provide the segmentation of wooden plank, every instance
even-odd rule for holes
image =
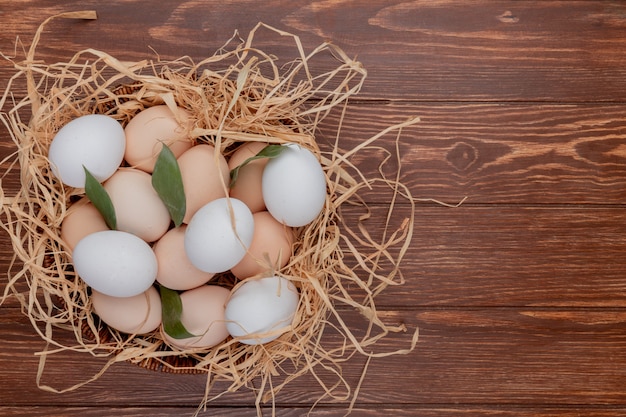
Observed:
[[[215,2],[193,0],[151,4],[117,1],[108,2],[106,7],[94,7],[100,16],[96,22],[52,22],[43,38],[38,57],[50,61],[68,59],[71,51],[92,48],[108,51],[121,59],[155,58],[152,48],[165,60],[187,55],[198,59],[210,55],[238,29],[244,37],[260,21],[297,34],[308,50],[327,40],[331,40],[362,61],[370,75],[362,97],[392,99],[396,100],[547,101],[610,102],[626,100],[626,71],[622,64],[626,46],[625,4],[593,1],[499,1],[468,4],[460,1],[430,2],[377,0],[355,4],[351,2],[268,1],[251,6],[246,2],[232,0]],[[15,39],[28,44],[40,22],[49,16],[64,11],[86,9],[81,2],[29,1],[20,2],[20,7],[3,10],[4,31],[0,36],[0,50],[9,55],[15,51]],[[260,36],[259,45],[269,52],[291,57],[294,49],[284,38]],[[327,70],[336,64],[328,57],[319,61],[319,70]],[[0,67],[0,77],[6,80],[12,71],[4,62]],[[250,13],[240,13],[243,7]]]
[[[410,332],[389,335],[367,350],[378,354],[408,346],[413,328],[420,327],[420,338],[416,350],[410,354],[373,359],[370,363],[357,402],[358,407],[408,405],[437,407],[443,404],[463,404],[489,407],[504,404],[514,407],[576,407],[582,404],[623,408],[626,403],[626,336],[623,331],[626,320],[626,309],[547,309],[487,308],[483,309],[417,309],[381,312],[381,319],[390,324],[405,323]],[[43,392],[35,387],[36,359],[31,355],[43,346],[35,337],[27,337],[29,324],[16,320],[17,310],[7,309],[0,319],[0,328],[5,335],[0,364],[5,371],[0,384],[0,404],[14,407],[59,405],[77,407],[86,404],[113,407],[123,405],[132,407],[161,406],[165,407],[196,406],[204,393],[205,378],[200,375],[172,375],[143,370],[127,363],[114,366],[98,380],[76,391],[60,395]],[[74,354],[52,358],[42,382],[58,387],[66,387],[91,375],[102,362],[86,355]],[[275,399],[281,407],[310,404],[320,398],[322,392],[312,376],[308,375],[291,382]],[[344,378],[353,388],[357,385],[365,364],[365,358],[358,355],[342,365]],[[253,395],[242,391],[222,397],[210,406],[254,405]],[[365,329],[356,314],[346,312],[344,317],[357,334]],[[327,333],[324,337],[327,348],[342,342],[335,334]],[[59,341],[70,342],[68,333],[59,335]],[[329,383],[335,380],[320,372],[320,376]]]
[[[404,285],[389,287],[376,299],[384,306],[415,305],[468,306],[497,306],[626,307],[626,263],[623,255],[626,251],[626,218],[623,208],[597,208],[592,210],[557,207],[514,208],[463,206],[452,209],[441,207],[418,207],[413,239],[403,265],[406,281]],[[380,230],[379,226],[367,226],[371,230]],[[398,211],[396,216],[403,217],[402,212]]]
[[[586,208],[558,207],[501,207],[465,205],[458,208],[448,208],[433,204],[417,206],[413,238],[402,264],[405,284],[397,286],[390,286],[375,299],[382,307],[394,309],[403,306],[494,307],[521,306],[564,307],[597,307],[626,308],[626,257],[626,212],[620,207]],[[388,206],[378,204],[371,207],[372,217],[364,222],[365,227],[376,241],[381,239]],[[358,208],[345,208],[342,214],[344,222],[354,228],[365,211]],[[410,213],[406,206],[398,206],[394,212],[390,231],[395,230]],[[0,247],[5,254],[10,252],[9,242],[2,239]],[[355,261],[346,254],[345,262],[355,266]],[[4,305],[16,307],[16,300],[7,300]],[[1,257],[0,267],[7,268],[6,257]],[[389,272],[389,265],[382,261],[378,264]],[[0,291],[3,291],[6,282],[3,277],[0,281]],[[365,278],[367,274],[357,268],[356,272]],[[360,248],[364,254],[370,254],[371,250]],[[353,289],[354,297],[364,296]],[[26,285],[22,285],[22,291],[27,291]]]
[[[398,144],[401,157],[402,175],[400,179],[415,197],[435,199],[455,204],[467,196],[467,203],[484,204],[623,204],[626,200],[626,146],[622,137],[626,127],[622,105],[551,105],[481,104],[394,104],[353,102],[349,106],[340,133],[339,148],[349,150],[389,127],[405,121],[410,117],[421,117],[421,122],[403,130]],[[358,152],[352,161],[368,179],[377,177],[379,164],[390,154],[394,155],[397,132],[391,132],[374,144],[382,149]],[[338,109],[321,123],[317,141],[328,151],[335,141],[340,113]],[[16,170],[2,180],[3,189],[9,196],[19,188],[19,178]],[[397,164],[393,156],[383,171],[391,178],[395,178]],[[14,145],[4,145],[1,154],[8,155],[15,150]],[[370,201],[379,201],[380,194],[364,195]],[[4,128],[0,128],[1,134],[6,135]]]
[[[626,261],[623,255],[626,251],[626,214],[622,207],[576,208],[567,206],[508,207],[463,205],[457,208],[448,208],[433,204],[416,206],[413,238],[400,266],[404,276],[404,284],[389,286],[375,298],[380,306],[392,309],[404,306],[491,307],[524,306],[559,307],[626,307]],[[389,207],[384,205],[372,205],[370,218],[362,224],[375,241],[382,242],[382,232]],[[406,206],[395,206],[389,232],[395,231],[411,213]],[[366,214],[366,209],[346,208],[341,212],[346,225],[355,228],[359,217]],[[365,278],[368,274],[358,266],[345,250],[345,262],[355,267],[354,271]],[[393,265],[381,259],[378,264],[383,271],[390,272]],[[374,251],[357,245],[362,254],[369,255]],[[358,299],[365,296],[353,289],[352,294]],[[397,253],[398,247],[390,252]]]
[[[562,408],[558,407],[550,408],[501,406],[493,408],[467,405],[453,405],[439,408],[407,406],[400,408],[381,407],[353,408],[352,415],[362,417],[388,415],[396,417],[408,417],[417,415],[424,417],[470,416],[475,417],[578,417],[582,415],[586,417],[613,417],[626,413],[626,408],[620,407],[582,407]],[[55,413],[62,412],[64,417],[99,417],[103,415],[122,415],[126,417],[143,417],[148,415],[153,417],[186,416],[192,416],[196,410],[190,407],[87,407],[66,407],[62,408],[41,406],[35,407],[0,407],[0,413],[7,417],[15,416],[24,417],[48,417]],[[200,416],[217,415],[227,417],[256,415],[256,409],[239,407],[220,407],[211,409],[205,413],[200,413]],[[312,415],[322,417],[344,417],[346,413],[345,408],[332,407],[315,408]],[[281,407],[274,412],[277,417],[299,417],[308,413],[310,408],[299,408]],[[263,415],[271,415],[271,409],[263,408]]]
[[[414,196],[455,203],[467,197],[467,203],[486,204],[623,204],[626,200],[626,148],[621,132],[626,131],[622,105],[540,105],[431,103],[427,105],[401,104],[370,104],[352,103],[348,108],[341,131],[339,146],[349,150],[388,127],[418,115],[420,123],[402,130],[398,145],[401,158],[402,182],[408,186]],[[388,154],[394,155],[397,132],[391,132],[376,143],[382,150],[361,152],[353,161],[368,179],[376,177],[378,166]],[[321,143],[333,143],[338,127],[338,113],[334,113],[323,125],[317,140]],[[398,165],[392,156],[384,173],[393,179]],[[368,196],[370,201],[379,200],[379,194]]]

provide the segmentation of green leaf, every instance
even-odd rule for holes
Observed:
[[[103,217],[108,227],[114,231],[116,228],[116,215],[114,207],[109,195],[102,185],[90,172],[84,165],[83,167],[85,174],[85,191],[87,196],[92,203],[98,210]]]
[[[182,224],[186,209],[186,202],[181,173],[178,163],[175,156],[167,145],[163,144],[161,151],[157,159],[152,175],[152,186],[166,206],[174,223],[177,227]]]
[[[251,162],[258,159],[267,158],[274,158],[280,155],[287,147],[282,145],[270,144],[265,147],[257,154],[245,160],[243,163],[231,170],[230,175],[231,182],[230,183],[230,188],[233,187],[238,177],[240,169]]]
[[[175,339],[182,339],[196,336],[186,330],[180,319],[182,312],[182,303],[178,292],[160,285],[160,291],[162,307],[162,320],[164,331],[170,336]]]

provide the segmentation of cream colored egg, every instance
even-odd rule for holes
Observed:
[[[186,291],[180,294],[182,306],[181,322],[187,331],[196,336],[183,339],[175,339],[167,334],[163,331],[164,338],[169,343],[182,349],[191,348],[203,348],[215,346],[225,340],[228,336],[224,315],[226,301],[230,294],[229,290],[220,286],[210,285],[205,285],[198,288]]]
[[[252,213],[254,213],[265,210],[265,205],[262,192],[262,177],[264,168],[269,158],[255,159],[239,169],[237,178],[230,190],[230,196],[238,199],[244,202],[249,208]],[[248,158],[253,157],[266,147],[268,143],[258,142],[249,142],[240,146],[229,158],[228,165],[231,171],[245,162]]]
[[[115,210],[117,221],[117,229],[131,233],[141,238],[147,242],[153,242],[160,238],[168,230],[170,223],[170,213],[152,186],[150,174],[134,168],[120,168],[111,178],[103,184],[111,199]]]
[[[90,203],[87,198],[83,198],[71,206],[68,211],[67,215],[64,219],[61,226],[61,238],[70,252],[74,249],[75,245],[84,237],[92,233],[108,230],[105,220],[94,205]]]
[[[160,326],[162,317],[161,304],[161,300],[158,292],[155,287],[150,287],[147,291],[132,297],[114,297],[92,290],[91,298],[94,311],[107,325],[121,332],[132,334],[143,334],[151,332],[155,330]]]
[[[226,194],[229,182],[229,171],[227,162],[223,155],[216,153],[215,148],[211,145],[205,144],[201,144],[193,147],[182,154],[178,159],[186,200],[186,211],[183,222],[188,223],[197,210],[206,204],[219,198],[226,197]]]
[[[170,289],[177,290],[187,290],[198,287],[208,282],[215,274],[199,270],[193,265],[187,256],[184,245],[185,233],[187,226],[183,224],[179,227],[171,229],[163,236],[158,241],[153,248],[157,259],[158,264],[157,281],[162,285]]]
[[[288,263],[292,253],[291,247],[293,240],[293,230],[279,222],[267,211],[258,212],[253,215],[254,223],[254,232],[251,244],[245,256],[231,271],[235,277],[242,279],[266,272],[273,274],[273,270],[282,268]]]
[[[134,167],[150,173],[152,172],[163,143],[167,145],[175,156],[178,157],[193,145],[189,135],[192,125],[191,116],[187,111],[181,108],[176,108],[176,116],[167,105],[159,105],[150,107],[140,112],[131,119],[125,128],[126,146],[124,157],[129,164]]]

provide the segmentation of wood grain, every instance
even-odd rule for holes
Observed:
[[[626,307],[626,264],[622,255],[626,252],[624,239],[626,220],[623,208],[579,209],[560,207],[530,207],[518,208],[482,206],[463,206],[459,208],[434,207],[417,207],[414,237],[403,264],[405,285],[390,287],[376,299],[380,305],[393,308],[409,300],[412,306],[487,306],[618,307]],[[385,211],[380,211],[376,220],[368,220],[367,228],[381,229]],[[396,210],[397,218],[403,218],[401,210]]]
[[[612,417],[623,414],[626,409],[611,407],[586,408],[576,407],[567,408],[511,407],[502,406],[493,408],[482,406],[463,405],[455,409],[444,407],[422,407],[406,406],[402,408],[379,407],[373,408],[354,408],[353,414],[364,417],[386,415],[402,417],[419,415],[425,417],[439,416],[508,417],[579,417],[583,411],[586,417]],[[67,407],[62,409],[63,416],[69,417],[82,416],[123,415],[127,417],[137,417],[149,415],[155,417],[191,415],[195,412],[195,408],[174,407]],[[305,415],[320,417],[345,417],[345,409],[336,407],[315,408],[310,414],[308,408],[279,407],[274,414],[279,417],[293,417]],[[22,410],[16,407],[0,407],[0,411],[5,415],[15,415],[19,412],[21,417],[49,417],[51,412],[58,412],[58,408],[41,406]],[[246,415],[251,416],[256,414],[255,408],[229,407],[217,407],[211,410],[217,415],[227,417]],[[266,414],[272,413],[270,409],[264,409]]]
[[[360,405],[392,406],[399,403],[417,406],[445,404],[523,404],[537,406],[550,406],[557,404],[575,406],[581,403],[621,406],[625,391],[626,368],[618,365],[626,359],[626,336],[623,331],[626,319],[624,310],[600,309],[589,311],[558,309],[518,309],[512,308],[448,309],[416,309],[381,312],[383,320],[394,325],[403,321],[409,329],[420,328],[420,338],[417,349],[407,356],[400,355],[371,360],[359,396]],[[15,362],[5,373],[0,386],[0,402],[6,406],[48,405],[52,404],[78,406],[83,403],[112,407],[122,404],[129,406],[192,406],[198,402],[206,378],[200,375],[170,375],[141,369],[131,364],[124,363],[113,366],[104,376],[80,390],[58,395],[40,392],[33,383],[37,363],[31,352],[42,349],[42,343],[36,339],[12,337],[13,343],[3,346],[2,361],[8,354]],[[97,370],[102,361],[86,360],[77,368],[77,355],[62,354],[53,358],[42,382],[59,389],[83,380]],[[282,406],[311,403],[320,397],[321,389],[309,375],[292,382],[290,388],[277,394],[276,402]],[[372,351],[378,353],[388,352],[408,345],[410,333],[391,334],[373,347]],[[10,309],[3,314],[14,317],[14,324],[2,324],[2,332],[27,334],[28,323],[18,319],[19,311]],[[358,380],[365,364],[363,358],[355,357],[344,370],[344,377],[354,385]],[[217,399],[215,405],[249,404],[251,396],[243,391]],[[346,313],[346,319],[358,333],[360,319],[354,313]],[[327,334],[325,346],[334,346],[341,342],[335,334]],[[71,335],[60,333],[58,341],[71,343]],[[609,361],[598,361],[599,356],[613,358]],[[320,377],[333,381],[322,372]],[[167,396],[162,392],[167,386]]]
[[[322,122],[317,139],[323,148],[329,150],[339,132],[342,149],[351,149],[390,126],[403,122],[409,118],[420,117],[421,122],[400,131],[399,149],[402,181],[416,198],[430,198],[454,204],[465,199],[470,204],[576,205],[580,204],[621,205],[626,203],[626,144],[623,139],[626,134],[626,121],[623,117],[623,105],[582,105],[480,104],[402,103],[398,104],[362,103],[351,104],[339,128],[340,111],[333,113]],[[377,178],[379,165],[390,155],[396,154],[394,141],[398,133],[393,131],[375,145],[380,148],[357,153],[351,162],[368,178]],[[9,194],[20,188],[18,175],[13,175],[2,180],[3,187]],[[383,170],[390,177],[395,175],[398,165],[393,156]],[[16,147],[6,141],[0,148],[0,157],[12,155]],[[364,196],[371,203],[381,198],[378,191]]]
[[[38,24],[46,17],[62,11],[92,9],[98,11],[99,19],[94,22],[55,21],[50,24],[39,49],[41,59],[69,58],[69,52],[89,48],[105,50],[123,59],[137,60],[155,57],[153,50],[164,58],[177,58],[182,54],[199,57],[210,55],[238,30],[244,37],[260,21],[297,34],[310,49],[323,41],[331,40],[344,48],[348,54],[360,57],[371,76],[362,94],[362,98],[402,100],[608,102],[623,101],[626,96],[626,70],[615,51],[625,48],[626,5],[618,2],[592,1],[500,1],[471,4],[460,1],[391,1],[381,0],[362,2],[291,1],[287,2],[272,0],[250,6],[246,1],[209,2],[198,0],[153,3],[116,1],[105,4],[80,1],[29,0],[20,2],[20,7],[3,7],[3,21],[8,22],[0,37],[0,49],[11,54],[18,36],[22,43],[28,45]],[[282,57],[294,51],[283,39],[261,37],[259,46]],[[11,73],[4,65],[0,71],[3,80]],[[330,59],[320,63],[322,69],[334,66]]]
[[[623,115],[623,105],[568,105],[433,103],[423,105],[405,104],[371,105],[358,103],[351,106],[341,126],[342,144],[347,150],[382,130],[379,122],[398,123],[412,117],[420,116],[420,122],[401,131],[399,146],[402,180],[416,197],[431,198],[450,203],[460,202],[466,196],[468,203],[543,205],[548,204],[623,204],[626,200],[626,144],[623,137],[626,132]],[[354,162],[369,178],[375,176],[377,167],[386,155],[381,150],[358,154]],[[323,123],[319,139],[323,143],[334,138],[338,123],[337,114]],[[392,132],[386,137],[385,151],[393,155],[395,151],[393,141],[398,132]],[[393,175],[398,166],[391,158],[387,175]]]
[[[402,265],[405,284],[389,287],[376,298],[377,304],[388,309],[403,308],[409,300],[412,307],[494,307],[521,306],[577,308],[581,307],[626,308],[626,259],[623,255],[626,251],[626,211],[621,208],[607,208],[527,207],[519,208],[464,205],[456,209],[430,205],[417,207],[414,235]],[[380,239],[387,211],[387,206],[373,206],[371,218],[363,223],[374,239]],[[343,210],[346,224],[355,225],[364,211],[356,208]],[[395,221],[390,227],[398,226],[410,212],[406,206],[395,210]],[[350,265],[357,265],[347,254],[345,261]],[[18,303],[9,299],[5,305],[14,306]],[[389,268],[388,263],[380,262],[380,268]],[[4,261],[0,266],[8,269],[8,262]],[[353,289],[353,296],[364,296]]]
[[[0,0],[0,52],[21,61],[39,23],[60,11],[94,9],[99,15],[96,21],[55,20],[45,29],[36,58],[51,62],[68,59],[75,51],[95,47],[123,60],[174,59],[186,54],[197,61],[210,55],[238,30],[243,38],[260,21],[299,36],[306,51],[329,40],[359,59],[369,72],[362,92],[349,103],[340,133],[340,145],[347,150],[396,123],[418,115],[422,122],[403,130],[398,140],[394,131],[380,139],[376,148],[356,155],[352,161],[367,177],[377,177],[380,163],[398,147],[400,159],[391,158],[381,169],[389,177],[401,167],[401,180],[415,197],[464,204],[454,209],[426,201],[417,201],[413,240],[403,262],[404,284],[387,288],[376,300],[385,322],[406,325],[410,332],[389,335],[374,347],[377,353],[406,348],[414,329],[421,331],[417,349],[409,354],[371,360],[352,416],[467,416],[610,417],[626,414],[626,167],[626,3],[609,1],[497,1],[425,0],[311,1],[180,0],[165,2],[23,0],[17,3]],[[205,389],[203,375],[174,375],[149,371],[128,363],[116,364],[98,380],[70,393],[54,394],[36,388],[37,353],[45,346],[11,297],[0,306],[0,414],[10,416],[87,415],[168,416],[193,415]],[[42,382],[60,389],[96,374],[105,359],[65,352],[51,359]],[[276,416],[305,416],[323,392],[311,374],[291,382],[276,398]],[[256,414],[254,393],[243,390],[220,397],[199,415],[249,416]],[[365,224],[374,237],[381,237],[392,192],[382,186],[361,194],[373,214]],[[294,57],[294,47],[288,40],[263,29],[257,35],[257,46],[280,57]],[[326,151],[335,140],[340,113],[335,112],[322,122],[317,138]],[[310,415],[344,416],[349,401],[334,402],[325,397]],[[343,376],[356,388],[366,362],[359,354],[343,365]],[[13,252],[9,240],[0,233],[0,268],[6,272]],[[5,126],[0,126],[0,161],[15,150]],[[363,321],[351,308],[338,307],[356,333],[364,332]],[[411,214],[407,201],[399,201],[390,219],[393,228]],[[20,186],[17,171],[0,177],[3,191],[10,194]],[[4,88],[15,71],[11,63],[0,58],[0,88]],[[345,207],[341,220],[354,228],[363,208]],[[331,56],[316,59],[315,71],[331,70],[336,63]],[[11,87],[16,99],[24,96],[27,87],[19,82]],[[323,336],[329,346],[341,343],[336,333]],[[72,335],[60,332],[59,339],[71,344]],[[4,273],[0,277],[0,295],[7,283]],[[227,386],[218,381],[215,393]],[[266,404],[263,415],[273,415]]]

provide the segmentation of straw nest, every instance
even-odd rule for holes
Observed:
[[[342,150],[334,137],[323,152],[314,139],[320,123],[333,110],[342,115],[349,98],[359,91],[367,74],[362,65],[328,42],[307,53],[296,36],[260,24],[244,39],[236,35],[212,56],[197,63],[186,57],[171,61],[122,62],[104,52],[91,49],[78,52],[67,62],[45,64],[35,60],[35,50],[47,21],[40,26],[24,61],[8,58],[17,69],[0,102],[1,116],[18,150],[4,161],[8,173],[20,169],[21,189],[13,193],[2,191],[3,226],[12,240],[15,256],[2,302],[12,296],[19,300],[39,335],[48,343],[45,352],[40,352],[41,364],[37,382],[42,389],[57,390],[40,383],[46,358],[57,351],[70,350],[110,357],[101,374],[115,362],[127,361],[165,372],[203,372],[209,374],[203,405],[216,395],[209,390],[217,380],[230,382],[226,392],[246,387],[256,392],[257,404],[270,400],[286,383],[301,375],[322,369],[335,375],[333,383],[317,377],[326,397],[354,401],[357,391],[341,375],[341,363],[356,353],[372,357],[411,352],[417,343],[417,329],[409,331],[406,349],[377,353],[373,345],[390,332],[408,331],[404,326],[385,323],[377,311],[374,297],[388,286],[403,284],[399,265],[412,237],[413,214],[375,241],[361,221],[350,224],[343,222],[342,207],[359,205],[366,218],[369,211],[358,193],[382,184],[389,189],[387,224],[393,219],[396,200],[400,199],[414,211],[414,199],[398,177],[386,178],[382,173],[375,178],[365,178],[351,162],[357,153],[376,147],[375,142],[386,135],[399,135],[402,128],[417,122],[416,118],[388,128],[349,150]],[[293,259],[279,274],[293,281],[300,291],[300,304],[290,330],[272,343],[254,346],[240,344],[231,338],[211,349],[181,351],[167,347],[158,331],[147,335],[127,335],[108,328],[93,315],[87,286],[74,274],[69,256],[60,237],[60,226],[72,203],[85,194],[83,190],[64,186],[50,173],[47,150],[57,129],[77,116],[95,113],[108,114],[124,124],[143,108],[162,103],[181,106],[192,113],[195,123],[191,135],[194,139],[211,142],[226,155],[237,145],[251,140],[275,143],[298,142],[318,155],[326,175],[328,194],[324,210],[313,223],[300,229]],[[293,43],[297,55],[284,61],[255,48],[255,36],[261,29]],[[316,58],[324,55],[333,57],[337,67],[325,73],[315,69]],[[353,308],[363,320],[361,328],[352,330],[341,315]],[[58,333],[72,331],[76,342],[67,346],[59,342]],[[26,98],[15,100],[11,90],[21,83],[27,87]],[[341,335],[342,342],[325,344],[324,331]],[[96,18],[92,11],[62,14],[68,18]]]

